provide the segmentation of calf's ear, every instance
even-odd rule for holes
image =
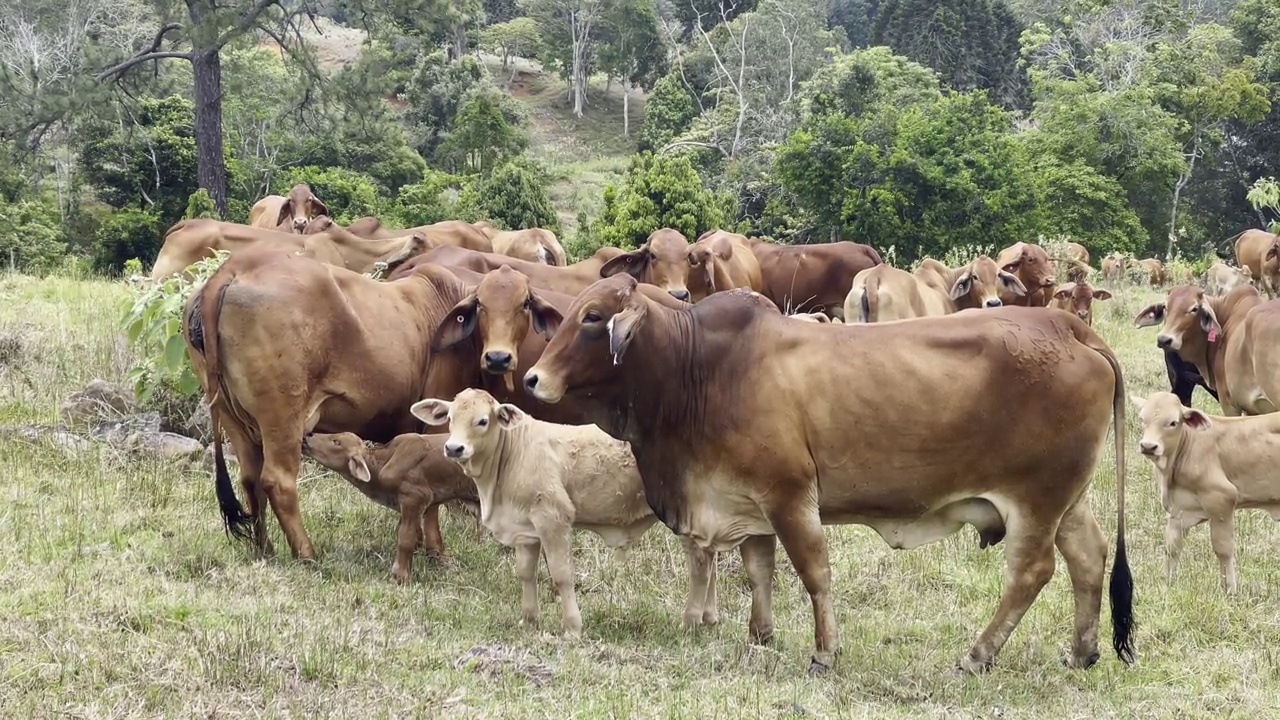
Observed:
[[[602,278],[611,277],[621,272],[626,272],[638,280],[642,278],[649,259],[649,250],[647,245],[640,249],[622,254],[605,263],[601,268],[600,273]]]
[[[432,343],[432,350],[438,352],[448,349],[469,337],[475,331],[478,306],[478,300],[474,292],[453,307],[435,332]]]
[[[1131,393],[1129,396],[1129,401],[1134,407],[1140,411],[1144,406],[1147,400],[1139,396]]]
[[[1005,290],[1019,297],[1026,295],[1026,288],[1018,277],[1014,273],[1002,270],[997,273],[998,280]]]
[[[447,424],[451,406],[450,402],[437,399],[425,399],[419,401],[411,406],[410,411],[412,415],[426,424],[435,426]]]
[[[1217,320],[1212,308],[1202,303],[1199,310],[1201,328],[1210,336],[1209,341],[1215,340],[1221,333],[1221,327]]]
[[[326,205],[315,197],[312,193],[309,198],[312,208],[317,215],[330,215]]]
[[[1076,284],[1074,283],[1066,283],[1057,289],[1053,296],[1055,299],[1062,300],[1068,299],[1074,291]]]
[[[276,222],[276,227],[283,223],[292,218],[293,209],[291,198],[287,198],[281,206]]]
[[[1196,429],[1206,429],[1210,427],[1211,423],[1207,415],[1199,410],[1188,408],[1184,408],[1183,413],[1183,419],[1185,424],[1190,427]]]
[[[359,456],[354,456],[349,459],[348,468],[350,474],[358,480],[366,483],[371,482],[371,472],[364,459]]]
[[[1166,308],[1165,303],[1156,303],[1142,310],[1135,318],[1135,327],[1140,328],[1155,326],[1163,322]]]
[[[966,272],[958,277],[951,290],[950,295],[950,299],[957,300],[969,294],[972,288],[972,273]]]
[[[563,319],[562,313],[553,306],[542,299],[535,293],[531,291],[529,295],[532,328],[549,341],[555,334]]]
[[[528,417],[526,413],[516,406],[511,404],[500,404],[497,409],[497,417],[500,425],[505,428],[512,427],[522,422]]]
[[[1108,300],[1112,298],[1112,296],[1110,292],[1104,289],[1095,289],[1093,292],[1093,299],[1098,300]]]
[[[633,303],[626,308],[613,316],[607,324],[609,333],[610,349],[614,365],[619,365],[636,333],[644,321],[647,314],[647,306],[642,303]]]

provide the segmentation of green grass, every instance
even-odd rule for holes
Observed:
[[[304,518],[322,557],[314,568],[290,561],[274,521],[269,522],[281,557],[257,563],[222,533],[208,467],[161,465],[99,446],[74,453],[0,434],[0,689],[0,717],[487,717],[770,718],[803,717],[1270,717],[1280,697],[1279,532],[1264,512],[1243,512],[1238,519],[1240,595],[1228,600],[1219,589],[1217,568],[1203,527],[1188,538],[1178,579],[1171,586],[1163,580],[1163,514],[1145,460],[1129,454],[1129,544],[1136,582],[1138,663],[1127,671],[1108,649],[1091,671],[1070,671],[1059,664],[1071,636],[1071,588],[1063,564],[985,677],[963,677],[951,669],[993,613],[1003,572],[1003,546],[979,551],[972,530],[923,549],[893,552],[867,527],[828,527],[842,654],[831,676],[805,677],[812,637],[810,605],[785,556],[779,552],[775,645],[760,649],[745,642],[749,595],[737,554],[721,557],[720,626],[689,636],[678,629],[685,587],[683,558],[674,537],[659,525],[622,564],[591,535],[576,535],[575,561],[585,632],[578,642],[560,637],[558,612],[542,569],[543,632],[518,627],[519,590],[509,553],[471,536],[471,520],[443,512],[445,540],[455,558],[445,565],[417,557],[411,582],[400,588],[389,581],[395,518],[328,473],[306,464],[300,483]],[[0,336],[21,335],[23,351],[0,357],[0,423],[52,422],[57,403],[94,376],[120,381],[129,360],[114,327],[128,295],[122,284],[0,276]],[[1153,330],[1132,330],[1131,318],[1158,294],[1137,289],[1098,307],[1097,327],[1121,358],[1130,388],[1143,394],[1167,387]],[[1108,452],[1089,497],[1109,537],[1114,529],[1114,462]],[[476,645],[508,659],[454,666]],[[1136,445],[1136,421],[1130,413],[1128,445]]]

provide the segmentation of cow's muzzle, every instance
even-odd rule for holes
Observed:
[[[447,442],[444,447],[445,456],[452,459],[462,459],[467,447],[460,443]]]
[[[497,374],[506,372],[511,369],[513,358],[512,353],[501,351],[490,351],[484,353],[483,357],[485,365],[485,369],[489,372]]]
[[[1004,303],[998,298],[993,298],[986,300],[985,305],[988,308],[992,308],[1001,307]]]
[[[1156,455],[1159,448],[1157,443],[1144,441],[1140,443],[1139,448],[1141,452],[1144,456],[1152,457]]]
[[[1159,349],[1168,349],[1172,347],[1173,343],[1173,338],[1166,335],[1157,336],[1156,343]]]

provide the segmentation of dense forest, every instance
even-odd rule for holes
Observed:
[[[794,243],[849,239],[870,243],[901,263],[962,247],[998,249],[1018,240],[1074,239],[1099,255],[1114,249],[1161,256],[1200,256],[1242,230],[1274,221],[1248,191],[1280,170],[1280,3],[1269,0],[536,0],[73,0],[13,0],[0,14],[0,259],[33,273],[77,262],[118,273],[132,257],[149,266],[166,228],[184,217],[220,217],[242,223],[256,198],[307,181],[341,224],[369,214],[402,228],[451,217],[557,230],[574,256],[601,244],[634,245],[656,227],[673,227],[691,236],[717,226]]]

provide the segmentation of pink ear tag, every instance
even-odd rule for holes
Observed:
[[[1216,328],[1209,328],[1207,338],[1209,343],[1216,342],[1218,338],[1218,333]]]

